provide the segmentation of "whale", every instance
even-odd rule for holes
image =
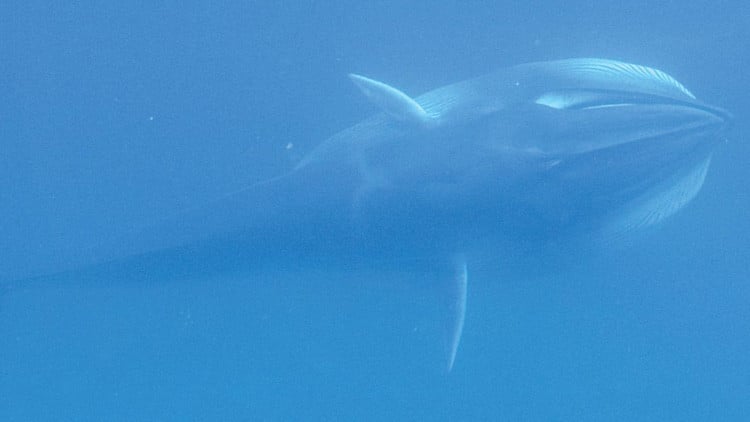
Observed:
[[[284,174],[256,183],[117,239],[113,246],[97,247],[87,258],[96,262],[147,263],[188,273],[202,269],[315,266],[422,267],[445,289],[445,369],[450,373],[456,361],[467,311],[472,264],[483,259],[503,260],[520,248],[531,252],[563,242],[594,244],[615,242],[664,221],[686,206],[702,189],[716,146],[722,141],[732,116],[725,110],[703,102],[674,77],[656,68],[607,59],[577,58],[520,64],[415,95],[369,76],[349,74],[350,82],[372,105],[374,114],[320,143]]]

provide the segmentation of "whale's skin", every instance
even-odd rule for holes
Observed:
[[[133,241],[133,250],[159,249],[203,241],[214,245],[235,242],[249,262],[291,259],[375,260],[425,258],[472,252],[520,241],[599,238],[659,222],[689,202],[702,185],[711,154],[729,117],[726,112],[699,102],[680,83],[658,70],[601,59],[573,59],[520,65],[434,90],[413,99],[430,115],[430,123],[402,121],[383,111],[327,139],[287,174],[246,188],[200,209],[184,213]]]
[[[466,308],[466,288],[472,260],[489,257],[502,262],[507,253],[522,244],[526,250],[567,240],[590,242],[617,238],[664,220],[692,200],[702,186],[714,148],[731,117],[725,111],[703,103],[671,76],[652,68],[603,59],[571,59],[519,65],[410,97],[387,84],[354,74],[351,78],[382,111],[324,141],[287,174],[263,181],[118,240],[115,246],[98,248],[98,261],[132,257],[187,272],[197,268],[233,266],[242,268],[315,266],[422,266],[453,281],[454,301],[448,308],[458,313],[448,321],[448,370],[453,366]]]

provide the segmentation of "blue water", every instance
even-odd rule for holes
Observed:
[[[750,44],[750,6],[741,1],[643,2],[519,2],[415,3],[290,2],[63,4],[19,0],[0,9],[0,312],[0,420],[742,420],[750,416],[750,231],[747,157]],[[701,99],[732,111],[737,119],[726,143],[718,147],[705,186],[693,203],[633,247],[506,279],[482,268],[472,273],[466,327],[454,370],[445,375],[441,353],[440,292],[424,277],[410,272],[285,267],[248,274],[207,277],[191,273],[141,282],[128,273],[87,271],[59,274],[68,255],[260,180],[288,171],[295,159],[331,135],[375,111],[345,77],[350,71],[370,75],[415,93],[519,63],[579,56],[612,58],[656,67],[672,74]]]

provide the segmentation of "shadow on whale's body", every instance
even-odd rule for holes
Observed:
[[[499,263],[519,245],[557,244],[562,240],[586,243],[608,242],[666,219],[688,203],[699,192],[709,167],[712,152],[730,118],[727,112],[697,100],[687,88],[662,70],[605,59],[570,59],[524,64],[433,90],[413,98],[385,83],[352,73],[351,80],[381,112],[331,137],[316,148],[288,174],[256,184],[128,237],[110,250],[101,248],[99,261],[131,257],[120,262],[147,270],[149,263],[189,272],[212,265],[245,268],[342,264],[346,267],[423,266],[446,287],[445,328],[447,335],[445,366],[450,372],[456,358],[467,307],[467,291],[472,262],[489,258]]]

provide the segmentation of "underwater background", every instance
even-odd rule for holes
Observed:
[[[747,187],[750,41],[750,5],[741,1],[399,2],[193,2],[55,3],[31,0],[8,2],[0,13],[0,421],[59,420],[741,420],[750,417],[750,191]],[[575,259],[558,269],[520,271],[502,280],[489,270],[472,272],[466,325],[454,369],[446,375],[442,361],[439,292],[430,281],[408,271],[369,271],[288,266],[251,273],[211,276],[178,268],[144,282],[127,273],[68,269],[67,258],[95,244],[289,170],[300,156],[331,135],[376,111],[345,76],[351,72],[373,76],[413,94],[519,63],[572,57],[605,57],[654,67],[669,72],[702,100],[733,112],[735,124],[717,151],[702,191],[688,207],[631,247]]]

